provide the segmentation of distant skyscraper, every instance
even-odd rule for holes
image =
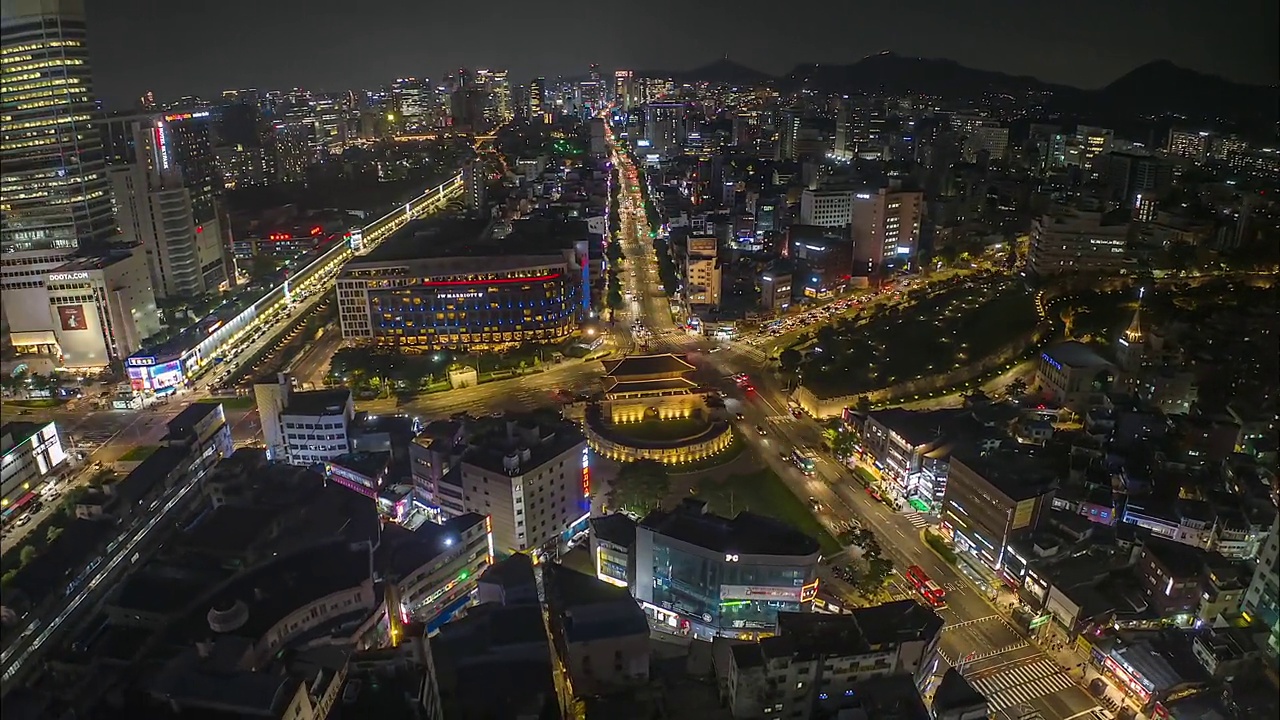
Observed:
[[[632,102],[632,71],[628,70],[618,70],[615,72],[614,87],[614,98],[619,108],[623,110],[629,110]]]
[[[0,85],[3,89],[3,111],[0,122],[0,254],[4,317],[14,345],[51,350],[53,320],[43,276],[68,261],[82,244],[96,244],[116,236],[108,181],[105,173],[86,40],[87,31],[82,0],[6,0],[0,4]]]
[[[535,118],[539,116],[543,113],[546,100],[546,77],[537,77],[530,82],[528,92],[528,108],[530,117]]]
[[[498,122],[503,123],[510,121],[513,115],[511,87],[509,83],[508,72],[504,70],[494,70],[491,77],[491,85],[489,89],[493,104],[496,110]]]

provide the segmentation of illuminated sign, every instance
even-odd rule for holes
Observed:
[[[197,112],[174,113],[165,115],[162,118],[167,122],[171,122],[184,120],[205,118],[210,116],[210,111],[201,111]]]
[[[126,364],[129,366],[139,367],[156,365],[156,357],[131,357],[126,360]]]
[[[855,195],[856,198],[862,200],[869,200],[873,197],[869,194],[865,193],[860,193]]]
[[[170,165],[164,124],[160,124],[155,127],[156,146],[156,150],[162,170],[168,170]]]
[[[55,273],[47,276],[47,280],[50,282],[55,282],[85,280],[89,279],[89,272],[71,272],[69,273]]]
[[[589,498],[591,489],[590,478],[589,459],[590,449],[584,447],[582,453],[582,489],[584,498]]]
[[[801,602],[806,588],[782,587],[753,586],[721,585],[720,600],[749,600],[772,601]],[[816,593],[816,583],[813,587]]]
[[[815,598],[819,584],[819,582],[816,578],[813,583],[805,586],[801,588],[801,602],[807,602],[811,601]]]
[[[1042,353],[1041,358],[1045,361],[1051,366],[1057,370],[1062,371],[1062,365],[1048,354],[1046,353]]]
[[[451,292],[437,293],[435,297],[443,299],[466,299],[483,297],[484,293],[477,291],[473,291],[471,292]]]

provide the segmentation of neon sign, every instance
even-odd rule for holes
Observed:
[[[46,279],[50,282],[85,280],[89,279],[89,272],[71,272],[69,273],[57,273],[48,275]]]
[[[201,111],[197,112],[174,113],[165,115],[162,118],[167,122],[171,122],[183,120],[205,118],[210,116],[210,111]]]
[[[589,498],[591,489],[590,481],[589,458],[590,448],[583,448],[582,455],[582,489],[584,498]]]
[[[155,129],[156,143],[156,148],[162,170],[168,170],[170,164],[167,149],[167,140],[165,136],[165,128],[163,124],[158,124]]]

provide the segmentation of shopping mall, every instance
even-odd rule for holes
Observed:
[[[337,278],[339,316],[344,338],[376,344],[439,349],[492,350],[528,343],[549,344],[569,338],[590,310],[588,236],[577,234],[578,223],[524,225],[522,220],[497,227],[481,222],[459,220],[411,222],[376,251],[347,263]]]

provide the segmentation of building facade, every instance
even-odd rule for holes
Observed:
[[[42,485],[66,462],[67,456],[62,446],[59,431],[54,421],[45,424],[35,423],[7,422],[0,429],[0,514],[6,520],[23,509],[40,491]]]
[[[50,351],[54,327],[44,289],[44,276],[70,260],[82,244],[98,244],[114,239],[116,229],[97,125],[98,114],[90,68],[83,0],[15,0],[5,3],[0,14],[0,83],[3,87],[5,108],[0,118],[0,164],[4,177],[0,187],[0,293],[3,297],[3,323],[16,347]]]
[[[1010,542],[1034,530],[1042,513],[1051,508],[1056,478],[1035,454],[1013,451],[963,452],[951,457],[942,508],[940,528],[953,542],[959,553],[977,559],[990,568],[998,571],[1003,566]]]
[[[105,368],[113,361],[122,361],[141,348],[143,340],[159,332],[160,323],[149,275],[141,248],[114,250],[106,254],[79,258],[65,264],[45,276],[46,311],[52,322],[54,339],[64,366],[68,368]]]
[[[1033,223],[1027,268],[1033,275],[1046,276],[1064,273],[1115,273],[1125,268],[1129,263],[1128,246],[1129,224],[1127,210],[1122,217],[1111,218],[1100,213],[1058,207],[1054,212],[1038,217]]]
[[[685,258],[684,271],[685,291],[688,304],[692,306],[718,307],[721,299],[721,271],[718,259],[718,240],[714,237],[689,237],[688,248]]]
[[[846,227],[852,223],[853,215],[854,192],[850,190],[836,189],[817,189],[807,188],[802,192],[801,199],[799,224],[806,225],[828,227]]]
[[[796,612],[810,606],[818,587],[817,566],[820,555],[817,541],[794,528],[767,517],[744,512],[731,519],[710,514],[703,502],[689,499],[672,511],[653,511],[636,528],[635,573],[632,594],[650,617],[675,631],[706,639],[718,636],[752,638],[776,632],[779,612]]]
[[[887,269],[906,266],[912,261],[918,249],[923,211],[923,192],[891,188],[881,188],[871,191],[854,193],[852,216],[852,235],[854,246],[854,275],[872,275]]]
[[[1280,653],[1280,566],[1280,517],[1273,522],[1271,529],[1258,554],[1258,563],[1241,605],[1242,614],[1268,632],[1268,647],[1273,657]]]

